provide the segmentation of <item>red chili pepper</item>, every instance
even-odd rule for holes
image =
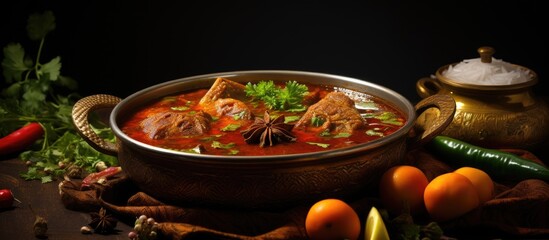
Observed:
[[[99,172],[91,173],[83,179],[81,186],[82,189],[88,188],[91,184],[98,182],[101,179],[106,179],[122,171],[122,168],[118,166],[119,167],[111,167],[107,168],[104,170]]]
[[[20,203],[20,201],[14,197],[10,189],[0,189],[0,209],[9,208],[13,206],[15,200],[16,201]]]
[[[14,153],[26,149],[36,141],[44,135],[44,129],[40,124],[36,122],[32,122],[9,134],[5,136],[0,139],[0,155],[4,155]]]

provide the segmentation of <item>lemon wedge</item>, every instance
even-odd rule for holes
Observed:
[[[374,207],[372,207],[370,211],[366,220],[365,229],[364,239],[367,240],[390,240],[388,232],[381,216],[378,210]]]

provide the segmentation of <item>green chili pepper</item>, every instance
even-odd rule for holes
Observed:
[[[486,172],[495,179],[509,179],[513,180],[538,179],[549,181],[549,169],[542,165],[532,161],[520,157],[514,154],[494,149],[483,148],[478,146],[446,136],[435,136],[425,147],[436,156],[454,167],[459,167],[466,166],[478,168]]]

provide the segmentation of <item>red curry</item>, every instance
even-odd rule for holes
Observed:
[[[251,126],[255,118],[263,118],[267,110],[272,119],[283,114],[287,124],[294,125],[318,102],[333,92],[346,92],[336,87],[305,84],[308,89],[308,94],[316,96],[316,98],[305,98],[303,102],[308,111],[287,111],[270,109],[264,102],[249,98],[241,101],[248,107],[252,117],[247,119],[235,114],[231,115],[219,115],[219,111],[211,110],[213,107],[203,104],[205,96],[212,92],[212,89],[200,89],[165,97],[139,110],[125,122],[122,125],[122,131],[130,137],[147,144],[163,148],[200,154],[249,156],[278,155],[304,153],[337,149],[371,141],[389,135],[402,127],[406,120],[401,113],[380,99],[370,95],[360,93],[361,98],[352,100],[354,108],[349,111],[358,111],[362,123],[351,131],[343,129],[336,131],[329,126],[323,129],[320,125],[309,124],[299,128],[295,127],[290,131],[295,137],[295,141],[280,141],[273,145],[261,147],[257,144],[251,144],[246,142],[241,132]],[[204,111],[209,112],[207,121],[208,125],[198,134],[174,134],[167,136],[152,135],[146,131],[147,127],[144,123],[154,115],[169,113],[170,114],[194,115]],[[232,93],[231,98],[236,94]],[[223,98],[218,96],[218,100]]]

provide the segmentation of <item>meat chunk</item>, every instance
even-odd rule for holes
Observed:
[[[199,103],[200,105],[211,104],[215,102],[216,100],[224,98],[231,98],[239,100],[246,100],[247,98],[245,91],[245,85],[223,78],[217,78],[212,86],[205,95],[206,96],[202,97]]]
[[[152,139],[162,139],[173,136],[189,136],[200,135],[209,130],[210,126],[211,116],[203,111],[199,111],[194,114],[173,112],[166,112],[156,113],[143,120],[141,123],[142,130]]]
[[[238,116],[239,119],[250,120],[254,118],[254,116],[250,108],[246,104],[241,101],[235,99],[229,98],[221,98],[223,99],[218,99],[214,102],[210,104],[204,105],[202,106],[202,110],[209,114],[213,116]]]
[[[201,99],[199,103],[203,109],[203,110],[212,115],[219,116],[237,116],[243,119],[249,120],[254,118],[252,112],[249,108],[243,101],[248,99],[245,92],[245,85],[223,78],[217,78],[213,85]]]
[[[224,99],[220,99],[216,100],[214,104],[216,112],[218,115],[233,116],[238,116],[240,120],[241,119],[250,120],[254,118],[252,111],[249,108],[246,104],[241,101],[231,98],[222,98]]]
[[[343,93],[339,92],[333,92],[328,94],[318,102],[310,106],[307,111],[299,121],[295,124],[295,128],[305,128],[312,125],[313,118],[319,119],[322,124],[320,127],[322,131],[327,130],[336,133],[346,132],[350,133],[355,130],[365,126],[365,121],[361,116],[357,109],[355,108],[353,100]]]
[[[306,106],[309,106],[319,101],[320,99],[320,89],[316,88],[312,90],[311,90],[303,97],[302,104]]]

